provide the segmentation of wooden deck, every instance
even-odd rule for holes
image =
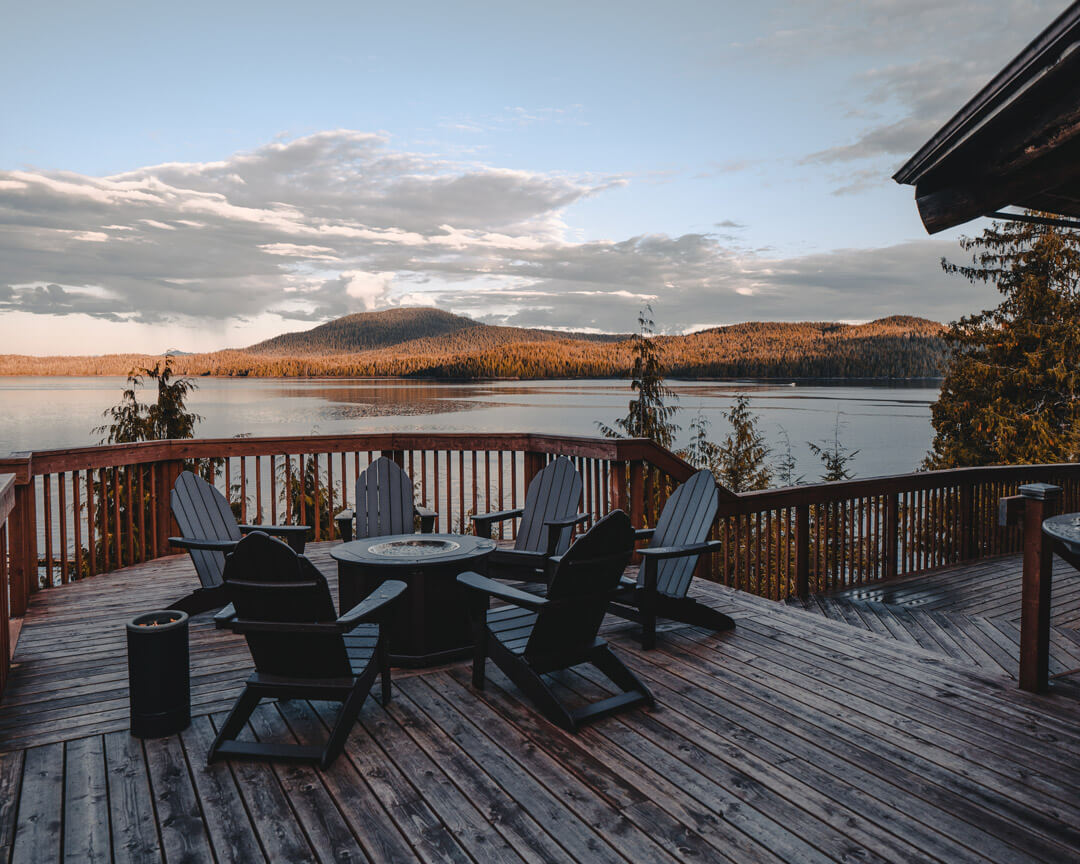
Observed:
[[[1017,679],[1019,654],[1022,559],[1018,556],[1010,556],[870,585],[840,590],[787,602],[817,614],[998,673]],[[1054,561],[1050,654],[1050,675],[1063,676],[1080,670],[1080,573],[1059,558]]]
[[[1046,698],[1021,693],[1003,669],[892,633],[881,617],[877,628],[821,614],[835,599],[808,611],[702,584],[697,596],[738,618],[737,630],[718,635],[686,627],[666,628],[653,652],[640,652],[630,631],[610,618],[609,638],[623,659],[654,688],[658,706],[608,719],[572,737],[535,714],[489,663],[489,688],[475,693],[464,665],[395,676],[393,702],[386,708],[369,699],[344,756],[327,772],[304,767],[236,762],[204,766],[209,741],[250,666],[244,643],[198,619],[192,625],[193,723],[182,735],[143,742],[128,735],[123,619],[186,593],[195,583],[189,563],[179,556],[37,594],[23,626],[9,689],[0,708],[0,861],[630,861],[1080,862],[1080,686],[1063,678]],[[304,741],[324,734],[333,706],[294,701],[260,708],[249,732],[261,738]],[[556,678],[566,695],[596,696],[598,681],[586,670]],[[330,574],[327,545],[317,545],[311,557]]]

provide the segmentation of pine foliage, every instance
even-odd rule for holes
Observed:
[[[768,488],[772,479],[772,469],[768,462],[770,451],[765,436],[758,427],[758,418],[750,409],[748,396],[741,394],[736,397],[729,410],[723,413],[731,425],[732,429],[718,448],[720,469],[718,480],[724,487],[733,492],[740,492]]]
[[[655,328],[651,306],[647,306],[639,312],[638,331],[633,338],[633,364],[631,369],[632,389],[637,395],[630,403],[627,415],[615,421],[615,428],[599,422],[598,427],[606,437],[648,438],[667,449],[671,448],[679,428],[672,419],[677,411],[677,396],[664,382],[664,368],[654,340]]]
[[[993,283],[1004,297],[999,306],[953,323],[946,332],[952,355],[938,401],[932,407],[933,445],[924,465],[929,468],[947,468],[976,465],[1075,462],[1080,454],[1080,236],[1071,231],[1042,225],[996,221],[978,237],[961,239],[963,249],[972,253],[971,265],[959,266],[942,259],[944,269],[975,282]]]

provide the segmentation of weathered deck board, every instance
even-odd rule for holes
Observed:
[[[1009,679],[1018,633],[1015,620],[945,610],[934,590],[973,598],[978,580],[997,580],[992,608],[1007,608],[1008,561],[950,574],[945,588],[904,580],[911,605],[839,596],[813,597],[801,609],[703,584],[696,594],[737,618],[737,629],[721,634],[670,624],[661,628],[656,651],[641,651],[633,631],[609,618],[608,637],[629,666],[653,688],[658,707],[611,717],[574,736],[557,729],[528,707],[508,680],[490,665],[487,689],[474,692],[466,664],[396,675],[392,703],[368,701],[340,759],[326,772],[308,766],[233,762],[204,766],[205,752],[251,662],[242,641],[198,619],[192,625],[193,725],[179,735],[142,743],[128,734],[123,619],[187,593],[195,577],[185,559],[177,557],[36,595],[19,641],[11,687],[0,708],[0,861],[94,860],[588,862],[697,861],[1023,862],[1080,860],[1080,687],[1065,678],[1050,697],[1024,694]],[[261,706],[245,735],[305,742],[325,735],[335,709],[330,704],[296,701]],[[584,668],[552,676],[555,687],[567,698],[595,699],[607,686],[597,673]],[[1058,665],[1080,662],[1080,634],[1064,626],[1054,629]],[[313,544],[310,555],[332,577],[326,544]]]
[[[830,592],[829,597],[836,600],[866,600],[988,618],[1003,617],[1018,624],[1020,616],[1020,587],[1022,564],[1020,556],[1007,556],[877,583]],[[1059,627],[1080,628],[1080,573],[1060,559],[1054,559],[1052,623]]]

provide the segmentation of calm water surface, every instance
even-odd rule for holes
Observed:
[[[624,414],[632,394],[627,381],[589,380],[522,382],[440,382],[387,379],[256,379],[200,378],[189,405],[205,418],[198,428],[199,437],[228,437],[243,433],[255,435],[294,435],[393,431],[520,432],[596,435],[596,421],[610,422]],[[780,448],[781,428],[787,431],[801,471],[809,481],[817,477],[821,467],[805,442],[831,439],[839,420],[841,441],[858,452],[853,471],[860,476],[910,472],[916,468],[930,445],[929,405],[939,393],[935,382],[888,384],[851,384],[732,381],[668,381],[679,396],[680,443],[685,443],[691,419],[699,412],[711,422],[713,440],[721,440],[728,428],[723,413],[736,393],[747,393],[773,448]],[[0,452],[97,444],[102,411],[118,401],[125,381],[117,377],[0,377]]]

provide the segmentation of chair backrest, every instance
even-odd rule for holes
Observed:
[[[715,478],[709,470],[701,469],[677,488],[667,501],[658,520],[650,546],[657,548],[697,544],[705,541],[718,511],[719,501]],[[657,589],[659,593],[678,598],[686,596],[699,556],[688,556],[657,561]]]
[[[355,490],[355,537],[363,538],[414,532],[414,502],[412,481],[404,470],[391,459],[381,456],[370,464],[357,478]]]
[[[528,487],[514,549],[521,551],[542,552],[547,551],[547,532],[545,526],[546,520],[570,518],[578,512],[582,496],[582,479],[570,459],[561,455],[534,476]],[[560,530],[554,553],[561,556],[569,547],[573,529],[569,527]]]
[[[272,625],[266,629],[244,632],[257,670],[262,673],[299,678],[324,678],[347,677],[352,675],[343,637],[340,632],[280,632],[273,629],[273,624],[300,624],[333,623],[337,617],[328,585],[322,573],[303,556],[296,554],[286,543],[257,531],[246,535],[227,558],[224,573],[226,592],[236,611],[238,620]]]
[[[190,539],[217,540],[239,540],[242,536],[233,513],[225,496],[207,481],[190,471],[182,471],[178,477],[170,494],[170,506],[183,537]],[[190,550],[190,555],[202,585],[207,588],[221,586],[225,558],[223,553],[209,550]]]
[[[555,605],[541,609],[524,651],[525,659],[540,672],[570,667],[586,660],[595,641],[609,601],[633,553],[634,531],[628,516],[622,510],[614,510],[596,523],[590,530],[579,538],[561,558],[549,584],[546,597]]]

